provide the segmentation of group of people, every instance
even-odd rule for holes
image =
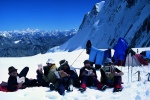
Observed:
[[[117,68],[113,66],[113,63],[111,59],[110,58],[106,58],[104,64],[104,65],[100,70],[101,76],[100,81],[98,80],[96,72],[96,69],[92,66],[90,61],[88,60],[83,61],[84,65],[80,70],[79,75],[77,74],[76,69],[69,65],[68,61],[64,60],[62,60],[58,63],[61,65],[57,68],[53,59],[48,59],[47,63],[46,61],[46,66],[43,66],[43,68],[40,68],[36,70],[37,75],[37,79],[29,79],[26,77],[29,70],[29,69],[30,68],[26,67],[19,73],[17,73],[17,69],[16,68],[12,66],[8,68],[9,74],[8,82],[7,83],[7,87],[9,91],[15,91],[18,89],[23,89],[27,87],[38,86],[49,87],[51,91],[55,90],[56,92],[57,90],[60,95],[64,95],[66,90],[69,92],[73,91],[73,87],[79,88],[79,91],[83,92],[87,90],[85,89],[90,86],[96,86],[98,90],[104,91],[105,89],[110,87],[114,87],[114,92],[117,92],[122,90],[122,82],[121,77],[124,73]]]

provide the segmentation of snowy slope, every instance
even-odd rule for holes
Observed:
[[[113,88],[107,89],[106,91],[102,92],[98,90],[97,91],[95,87],[88,87],[86,91],[84,93],[80,93],[77,88],[74,88],[74,91],[69,93],[70,92],[66,92],[64,96],[60,96],[57,92],[53,91],[50,91],[49,88],[41,87],[39,87],[27,88],[23,90],[19,90],[16,92],[1,92],[0,90],[0,100],[149,100],[150,98],[150,82],[147,81],[147,76],[145,76],[149,71],[150,73],[150,64],[149,66],[135,67],[133,67],[132,82],[131,79],[131,66],[129,69],[130,69],[129,74],[129,82],[128,80],[128,68],[127,66],[122,68],[122,70],[124,73],[122,79],[124,83],[123,86],[124,88],[122,92],[117,93],[113,93]],[[73,66],[76,68],[81,68],[83,65],[83,60],[88,59],[88,55],[86,54],[85,50],[81,49],[82,50],[78,50],[71,52],[57,52],[53,53],[41,54],[35,56],[29,57],[8,57],[10,58],[2,57],[0,59],[0,82],[3,81],[7,81],[8,77],[8,67],[12,65],[18,69],[19,73],[23,67],[28,66],[30,67],[27,77],[30,78],[36,78],[36,74],[37,64],[38,64],[42,63],[44,66],[48,58],[51,58],[55,60],[57,66],[59,66],[59,61],[63,59],[64,59],[68,60],[70,65],[74,62]],[[137,81],[137,74],[133,74],[140,69],[141,75],[141,81]],[[100,79],[100,72],[101,71],[97,70],[98,79]],[[81,54],[78,59],[76,59],[80,53],[82,53]],[[79,69],[77,69],[78,74],[79,73]],[[141,49],[139,49],[139,52],[141,52]],[[120,67],[117,68],[121,69]]]
[[[84,18],[76,35],[70,39],[65,43],[59,47],[57,47],[54,49],[71,51],[80,48],[85,48],[85,43],[86,45],[87,40],[91,40],[92,44],[96,47],[102,49],[113,48],[119,37],[121,37],[125,39],[132,47],[149,47],[150,45],[150,39],[149,41],[150,35],[150,0],[106,0],[96,4],[95,5],[92,10],[85,15]]]

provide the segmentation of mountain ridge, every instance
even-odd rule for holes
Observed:
[[[145,1],[137,0],[104,0],[106,1],[101,1],[101,2],[94,5],[93,9],[86,14],[85,15],[82,22],[76,35],[71,38],[65,43],[56,48],[58,49],[54,49],[56,50],[72,51],[81,48],[85,48],[85,47],[87,40],[91,40],[92,44],[96,47],[102,49],[113,48],[120,37],[124,38],[129,44],[132,48],[141,47],[146,47],[150,46],[150,39],[149,41],[150,35],[150,8],[150,0],[143,0]],[[50,49],[49,52],[54,50]]]
[[[27,29],[20,31],[17,30],[13,31],[1,31],[0,34],[0,57],[17,57],[32,56],[40,53],[43,54],[47,52],[47,50],[53,47],[61,44],[65,42],[70,38],[76,34],[77,30],[75,29],[74,29],[63,31],[56,30],[52,31],[48,31],[40,30],[36,29],[34,30],[27,28]]]

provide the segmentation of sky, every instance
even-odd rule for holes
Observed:
[[[73,92],[69,92],[65,91],[65,95],[63,96],[59,95],[59,93],[55,91],[50,91],[50,89],[45,87],[36,87],[28,88],[21,90],[21,89],[15,92],[4,92],[0,91],[0,100],[150,100],[150,82],[147,81],[147,77],[146,75],[150,70],[150,64],[149,66],[135,67],[133,67],[132,81],[131,78],[131,67],[129,67],[129,78],[128,75],[128,67],[122,67],[122,70],[124,74],[122,77],[122,80],[124,84],[122,84],[123,88],[122,92],[114,93],[112,92],[114,88],[108,88],[104,91],[103,92],[96,89],[98,88],[94,87],[87,87],[86,91],[84,93],[80,93],[80,91],[78,91],[78,88],[73,87]],[[76,70],[79,76],[79,70],[83,65],[83,61],[89,57],[86,53],[86,49],[82,53],[83,49],[82,49],[71,52],[57,52],[44,54],[40,54],[35,56],[25,57],[0,57],[0,77],[0,82],[4,81],[7,82],[8,78],[8,68],[9,66],[13,66],[18,69],[18,74],[25,66],[29,66],[29,70],[27,76],[29,78],[36,78],[36,70],[38,67],[37,65],[41,63],[43,66],[47,63],[46,62],[49,57],[55,61],[57,67],[59,67],[59,61],[63,59],[66,59],[69,63],[70,66],[74,61],[73,67],[77,68]],[[134,74],[138,71],[140,71],[141,81],[138,81],[138,74]],[[98,78],[99,81],[100,79],[100,71],[98,70],[96,71]],[[76,59],[79,54],[82,54],[77,58],[79,59]],[[121,71],[121,67],[117,67],[120,69]]]
[[[78,29],[80,25],[81,24],[85,14],[91,10],[95,4],[100,2],[102,0],[0,0],[0,31],[5,31],[22,30],[28,28],[32,29],[49,30],[49,31],[54,30],[69,30],[73,28]]]

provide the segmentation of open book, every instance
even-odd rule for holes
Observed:
[[[93,70],[84,69],[86,70],[86,76],[89,76],[92,72],[93,74]]]
[[[25,81],[25,77],[21,77],[20,79],[17,75],[17,83],[24,83]]]
[[[38,64],[38,69],[40,70],[44,69],[43,68],[42,64]]]
[[[105,66],[105,72],[107,73],[111,73],[111,66]]]

